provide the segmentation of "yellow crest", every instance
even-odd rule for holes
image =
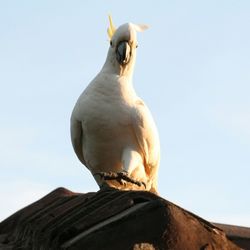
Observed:
[[[112,39],[112,37],[114,34],[116,30],[116,29],[113,23],[111,15],[109,15],[109,26],[107,30],[108,35],[110,40]]]

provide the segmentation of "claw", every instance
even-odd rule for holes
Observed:
[[[124,171],[116,173],[114,172],[99,172],[94,174],[94,175],[98,175],[105,180],[117,180],[121,185],[125,185],[127,181],[128,182],[129,182],[136,185],[140,187],[143,185],[146,190],[146,184],[143,182],[138,181],[134,180],[128,176],[128,173]],[[125,180],[126,182],[124,182]]]

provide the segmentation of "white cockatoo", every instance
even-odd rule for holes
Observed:
[[[160,145],[157,130],[153,119],[149,110],[143,101],[137,95],[133,87],[132,80],[134,67],[136,59],[137,37],[137,32],[145,30],[148,26],[128,23],[122,25],[116,29],[113,24],[111,17],[109,17],[110,25],[108,29],[108,33],[110,40],[110,45],[105,63],[101,70],[82,93],[76,103],[71,116],[71,138],[74,150],[79,159],[91,172],[100,187],[107,185],[121,189],[144,189],[152,192],[157,193],[157,178],[160,156]]]

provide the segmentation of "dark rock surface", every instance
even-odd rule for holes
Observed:
[[[22,209],[0,223],[0,249],[32,249],[36,250],[49,249],[67,249],[71,250],[75,249],[100,250],[140,250],[166,249],[173,250],[203,250],[216,249],[221,250],[225,249],[232,250],[241,249],[228,239],[225,233],[220,229],[223,225],[214,225],[160,197],[148,192],[140,191],[120,191],[113,189],[107,188],[94,193],[81,194],[72,192],[63,188],[58,188],[38,201]]]

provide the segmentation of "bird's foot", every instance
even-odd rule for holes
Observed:
[[[145,183],[141,181],[137,181],[128,176],[128,172],[124,171],[120,172],[102,172],[96,173],[93,175],[98,175],[105,180],[114,180],[118,181],[121,185],[126,185],[126,182],[128,182],[136,185],[140,187],[143,185],[145,188],[146,190],[146,185]]]

